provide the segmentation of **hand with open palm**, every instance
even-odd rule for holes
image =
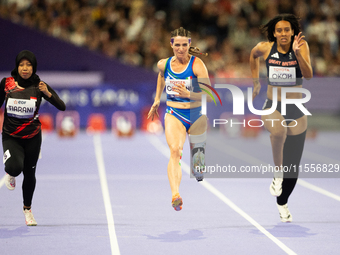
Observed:
[[[299,55],[300,54],[301,46],[305,44],[305,40],[302,39],[306,36],[302,36],[302,32],[298,33],[300,34],[294,36],[294,41],[292,47],[295,54],[295,55]]]

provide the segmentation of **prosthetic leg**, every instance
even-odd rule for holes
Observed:
[[[198,182],[203,180],[204,177],[203,174],[205,171],[205,157],[206,137],[206,132],[202,133],[204,134],[198,135],[189,135],[190,146],[191,152],[191,172],[192,176],[194,176]]]

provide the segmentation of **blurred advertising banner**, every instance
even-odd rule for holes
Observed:
[[[137,117],[137,125],[139,128],[141,121],[141,109],[146,106],[151,106],[153,102],[153,96],[156,86],[155,84],[142,84],[141,82],[140,86],[122,88],[124,87],[116,87],[110,84],[106,84],[99,86],[90,88],[86,87],[75,87],[59,88],[55,89],[59,96],[65,103],[68,111],[75,111],[79,113],[80,119],[79,123],[81,128],[85,128],[89,117],[92,114],[100,113],[104,115],[107,123],[111,123],[112,114],[117,111],[131,111],[135,113]],[[40,113],[51,113],[55,118],[57,111],[51,104],[47,104],[44,100],[41,106]]]
[[[93,113],[99,113],[104,114],[107,123],[111,125],[112,114],[117,111],[132,111],[137,115],[136,127],[141,128],[143,111],[146,111],[153,104],[156,87],[156,80],[153,82],[141,82],[137,84],[132,84],[118,85],[110,83],[102,84],[95,87],[67,87],[63,88],[59,87],[55,89],[58,94],[66,104],[68,110],[74,110],[78,112],[80,116],[80,128],[86,127],[88,116]],[[256,110],[261,111],[264,103],[267,97],[267,86],[266,79],[260,79],[262,87],[259,95],[250,103],[252,107],[249,109],[249,97],[252,87],[252,79],[216,79],[210,79],[211,87],[215,88],[216,93],[211,94],[214,98],[216,102],[207,103],[207,115],[210,121],[209,125],[213,127],[213,120],[220,119],[227,119],[229,123],[222,125],[221,120],[219,127],[229,128],[232,118],[236,118],[238,122],[251,121],[250,124],[254,126],[259,125],[254,119],[258,119],[261,117],[256,115]],[[340,112],[340,100],[339,102],[340,91],[338,88],[339,78],[313,78],[312,80],[303,80],[303,95],[309,94],[310,98],[303,105],[311,114],[308,119],[312,125],[317,119],[316,125],[320,125],[325,126],[329,122],[319,122],[323,116],[328,115],[337,116]],[[40,112],[43,113],[50,113],[55,117],[57,110],[49,104],[43,103]],[[159,109],[160,119],[163,123],[163,108],[165,107],[166,95],[164,91],[161,101],[161,105]],[[293,87],[288,87],[286,93],[289,93],[289,89]],[[217,94],[221,100],[222,104],[219,101]],[[242,115],[237,114],[240,110]]]

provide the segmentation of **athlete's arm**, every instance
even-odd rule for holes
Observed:
[[[211,93],[211,91],[208,87],[201,84],[202,83],[211,86],[208,71],[204,63],[200,58],[196,57],[196,59],[193,67],[193,71],[196,76],[197,76],[197,80],[199,84],[199,85],[203,92],[191,92],[190,95],[190,99],[193,100],[197,101],[201,101],[202,97],[202,94],[206,94],[207,96],[207,102],[212,102],[212,100],[211,96],[208,96],[207,92],[203,91],[205,90]]]
[[[263,56],[268,50],[270,46],[269,42],[260,42],[253,48],[250,54],[250,60],[249,58],[251,72],[253,80],[254,87],[253,94],[253,99],[259,94],[261,87],[261,85],[259,81],[259,67],[260,65],[259,58]]]
[[[66,109],[65,103],[61,100],[55,91],[47,84],[41,81],[39,84],[39,88],[42,93],[44,98],[58,109],[58,110],[65,111]]]
[[[312,78],[313,76],[313,72],[310,60],[310,53],[308,43],[304,40],[304,36],[300,35],[302,34],[301,32],[296,36],[294,37],[293,48],[296,57],[298,61],[302,76],[308,80]]]
[[[5,79],[4,77],[1,81],[0,86],[0,108],[3,104],[6,96],[5,90],[4,92],[5,86],[6,77]]]
[[[193,65],[193,71],[196,77],[197,77],[197,81],[199,85],[203,92],[191,92],[186,89],[184,85],[177,85],[173,87],[173,91],[178,93],[177,97],[185,98],[189,98],[192,100],[197,101],[201,101],[202,99],[202,94],[207,94],[207,93],[203,91],[206,90],[210,92],[210,89],[206,86],[199,84],[201,83],[206,84],[210,86],[210,82],[208,72],[206,67],[202,60],[199,58],[197,56]],[[210,96],[207,96],[207,101],[211,103],[212,99]]]
[[[157,82],[156,94],[155,97],[154,102],[148,114],[148,120],[151,116],[152,121],[155,113],[159,118],[159,116],[157,110],[160,104],[160,99],[165,86],[164,73],[166,63],[167,59],[161,59],[157,64],[159,71]]]

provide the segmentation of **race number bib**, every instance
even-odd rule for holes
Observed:
[[[192,86],[192,80],[190,79],[175,79],[177,80],[166,79],[165,83],[166,93],[170,95],[178,95],[178,93],[173,91],[173,87],[176,85],[184,85],[188,91],[193,91]]]
[[[274,66],[270,66],[269,69],[269,83],[272,85],[278,85],[282,86],[289,85],[295,85],[296,83],[296,68],[292,67],[286,67]]]
[[[29,100],[25,99],[21,99],[9,98],[7,102],[7,106],[6,107],[8,116],[22,119],[26,118],[30,118],[34,117],[34,113],[36,109],[36,100],[33,99]]]

